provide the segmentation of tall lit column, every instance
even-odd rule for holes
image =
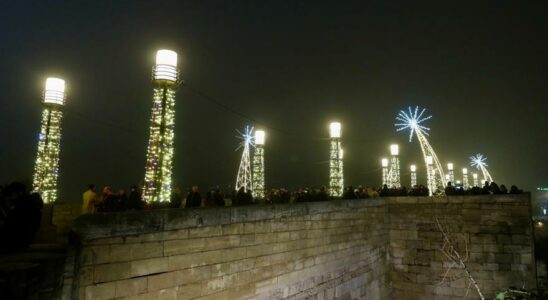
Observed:
[[[382,186],[387,185],[387,186],[389,185],[388,172],[388,160],[387,158],[383,158],[381,159],[382,175]]]
[[[169,201],[172,188],[172,164],[174,148],[174,142],[175,95],[178,84],[177,53],[170,50],[159,50],[156,55],[156,63],[153,68],[153,99],[149,140],[145,172],[145,184],[143,190],[143,199],[148,202],[162,202]]]
[[[337,122],[332,122],[329,127],[330,131],[330,173],[329,190],[330,196],[335,197],[341,197],[343,193],[344,182],[343,175],[343,160],[342,156],[341,135],[341,123]]]
[[[62,107],[65,105],[65,80],[57,78],[47,78],[45,88],[43,99],[44,108],[42,113],[41,128],[38,141],[37,157],[33,179],[33,191],[39,193],[45,203],[51,203],[57,201],[57,184],[59,172],[59,159],[61,132]]]
[[[400,172],[399,151],[399,146],[396,144],[392,144],[390,147],[391,156],[390,177],[390,187],[400,188],[401,186],[400,176]]]
[[[411,188],[415,187],[417,184],[417,180],[416,165],[412,165],[410,166],[411,176]]]
[[[454,171],[454,167],[453,163],[448,163],[447,166],[448,169],[447,180],[450,181],[454,186],[455,182]],[[447,186],[447,181],[446,184]]]
[[[265,135],[265,131],[261,130],[257,130],[255,133],[255,148],[253,158],[253,170],[252,174],[253,182],[253,195],[255,198],[262,199],[265,197],[265,184],[264,155]]]
[[[427,168],[427,183],[429,191],[429,195],[432,196],[437,186],[436,181],[436,177],[435,171],[433,167],[433,160],[432,156],[427,156],[425,157],[425,161]]]
[[[472,174],[473,178],[473,184],[476,188],[477,187],[479,186],[478,175],[477,173],[474,173]]]
[[[468,172],[467,168],[463,168],[462,170],[463,180],[462,178],[463,187],[465,190],[469,188],[469,183]]]

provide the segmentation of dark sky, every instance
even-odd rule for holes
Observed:
[[[430,140],[442,162],[453,161],[458,169],[468,163],[468,157],[479,152],[484,153],[495,181],[531,189],[548,183],[548,129],[546,116],[548,112],[548,1],[445,2],[341,1],[48,1],[1,1],[0,9],[0,183],[32,178],[41,110],[41,94],[46,76],[60,76],[66,80],[68,97],[63,124],[60,185],[62,201],[78,201],[87,183],[126,187],[143,179],[152,93],[150,80],[155,51],[163,47],[179,52],[184,86],[177,92],[174,182],[184,188],[196,182],[203,190],[215,185],[233,185],[240,157],[234,132],[248,124],[267,129],[266,168],[267,186],[325,185],[328,180],[328,122],[336,119],[342,121],[346,184],[376,185],[380,183],[379,161],[393,141],[401,144],[403,169],[413,162],[423,170],[418,142],[408,143],[406,134],[396,133],[393,125],[396,112],[410,105],[425,106],[434,117],[427,124],[432,128]]]

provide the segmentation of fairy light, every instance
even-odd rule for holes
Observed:
[[[486,167],[488,166],[486,162],[487,158],[482,154],[478,154],[470,157],[471,162],[471,166],[475,167],[480,170],[481,170],[483,177],[483,181],[484,183],[486,181],[490,183],[494,181],[491,175],[488,171]]]
[[[330,173],[329,190],[330,196],[335,197],[341,197],[343,193],[344,182],[343,175],[343,163],[341,139],[341,123],[337,122],[332,122],[329,127],[330,135]]]
[[[480,186],[479,185],[478,179],[478,175],[477,173],[473,173],[472,175],[473,179],[473,185],[476,187]]]
[[[435,176],[435,171],[433,167],[433,160],[432,156],[427,156],[425,157],[425,161],[427,172],[427,183],[429,191],[429,195],[432,196],[437,186],[437,182]]]
[[[57,78],[47,78],[43,98],[43,107],[40,132],[38,138],[38,146],[33,179],[33,191],[39,193],[45,203],[52,203],[56,201],[58,196],[58,187],[57,187],[59,171],[59,160],[61,133],[62,108],[65,104],[65,80]]]
[[[265,178],[264,157],[265,131],[261,130],[255,130],[255,148],[253,156],[253,171],[252,175],[253,183],[253,197],[260,199],[264,199],[265,195]]]
[[[416,171],[417,171],[416,165],[412,165],[410,166],[411,176],[411,187],[415,187],[417,184],[417,175]]]
[[[174,149],[175,102],[176,89],[178,85],[177,53],[170,50],[158,50],[156,56],[156,62],[153,68],[153,101],[150,125],[150,134],[145,171],[145,182],[143,190],[143,199],[147,202],[163,202],[170,201],[172,186],[172,165]]]
[[[454,171],[454,167],[453,163],[448,163],[447,165],[448,173],[446,177],[447,181],[453,183],[454,185],[455,181]]]
[[[387,187],[389,183],[388,180],[388,163],[389,163],[387,158],[383,158],[381,159],[382,175],[382,186],[387,185]]]

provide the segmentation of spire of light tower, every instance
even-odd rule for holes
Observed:
[[[258,199],[264,199],[265,195],[265,184],[264,153],[265,135],[265,131],[261,130],[255,130],[255,148],[253,158],[253,171],[252,175],[253,183],[253,196]]]
[[[388,160],[387,158],[383,158],[381,159],[382,175],[382,186],[387,185],[387,186],[389,185],[388,178]]]
[[[410,166],[411,176],[411,188],[415,187],[417,184],[417,180],[416,165],[412,165]]]
[[[243,150],[241,159],[238,170],[235,188],[236,191],[240,190],[242,187],[245,192],[249,191],[253,192],[252,175],[251,171],[250,152],[250,148],[255,146],[253,132],[254,128],[252,127],[246,126],[245,131],[238,136],[236,136],[242,140],[240,144],[237,149],[242,148]]]
[[[156,60],[153,69],[153,99],[150,126],[150,133],[145,171],[145,181],[142,198],[147,202],[163,202],[170,201],[172,190],[172,164],[174,149],[175,94],[178,83],[179,75],[177,67],[177,53],[170,50],[159,50],[156,54]]]
[[[52,203],[56,201],[58,195],[57,188],[57,184],[59,172],[59,158],[61,134],[61,130],[62,108],[65,103],[65,80],[57,78],[47,78],[43,97],[43,102],[44,106],[42,114],[41,126],[38,142],[37,155],[33,179],[33,191],[39,193],[45,203]]]
[[[399,145],[395,144],[390,145],[391,160],[391,164],[389,174],[390,174],[389,179],[390,184],[388,185],[391,187],[399,188],[401,187],[400,176],[400,164],[398,154],[399,156]]]
[[[463,189],[467,190],[469,187],[468,169],[467,168],[463,168],[462,170],[463,180],[462,178]]]
[[[430,129],[422,124],[433,116],[423,116],[426,110],[423,108],[419,113],[419,107],[417,106],[413,111],[410,106],[407,111],[404,110],[400,111],[396,117],[396,131],[403,131],[409,129],[409,143],[415,134],[419,142],[425,163],[426,165],[426,156],[431,156],[433,167],[432,166],[433,172],[428,172],[429,176],[436,176],[432,178],[430,183],[434,183],[435,190],[430,192],[433,192],[443,194],[443,191],[445,176],[442,166],[433,148],[427,139]]]
[[[454,186],[455,181],[454,172],[454,167],[453,163],[448,163],[447,165],[448,173],[447,180],[451,182]]]
[[[337,122],[332,122],[329,127],[330,137],[330,171],[329,190],[330,196],[335,197],[341,197],[343,193],[344,184],[343,173],[343,159],[342,155],[341,134],[341,123]]]

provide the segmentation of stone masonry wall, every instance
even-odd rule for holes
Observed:
[[[366,201],[336,201],[287,205],[266,205],[230,208],[157,210],[146,212],[84,216],[77,221],[74,228],[81,238],[82,244],[76,263],[76,276],[73,297],[81,299],[103,299],[120,298],[143,299],[243,299],[247,298],[270,299],[302,299],[310,297],[317,299],[349,298],[376,299],[389,297],[387,250],[386,210],[380,199]]]
[[[455,267],[448,272],[451,262],[439,249],[443,247],[443,238],[437,224],[437,219],[450,238],[454,240],[454,245],[464,259],[467,267],[487,299],[493,299],[496,292],[504,291],[511,286],[530,289],[535,287],[535,277],[531,220],[528,194],[510,195],[459,197],[411,197],[388,199],[390,250],[392,269],[390,278],[392,283],[394,299],[462,299],[468,291],[467,299],[479,299],[478,294],[473,286],[468,290],[468,281],[462,268]]]
[[[73,298],[84,299],[130,298],[135,299],[350,299],[462,299],[468,283],[461,276],[463,271],[455,269],[449,272],[445,282],[440,284],[449,264],[440,250],[443,240],[436,223],[437,218],[463,256],[467,256],[466,264],[487,298],[492,298],[495,292],[514,286],[534,287],[534,268],[528,195],[444,197],[403,197],[237,207],[155,210],[151,211],[87,215],[76,220],[73,229],[80,241],[76,254]],[[470,289],[467,300],[478,298],[475,290]]]

